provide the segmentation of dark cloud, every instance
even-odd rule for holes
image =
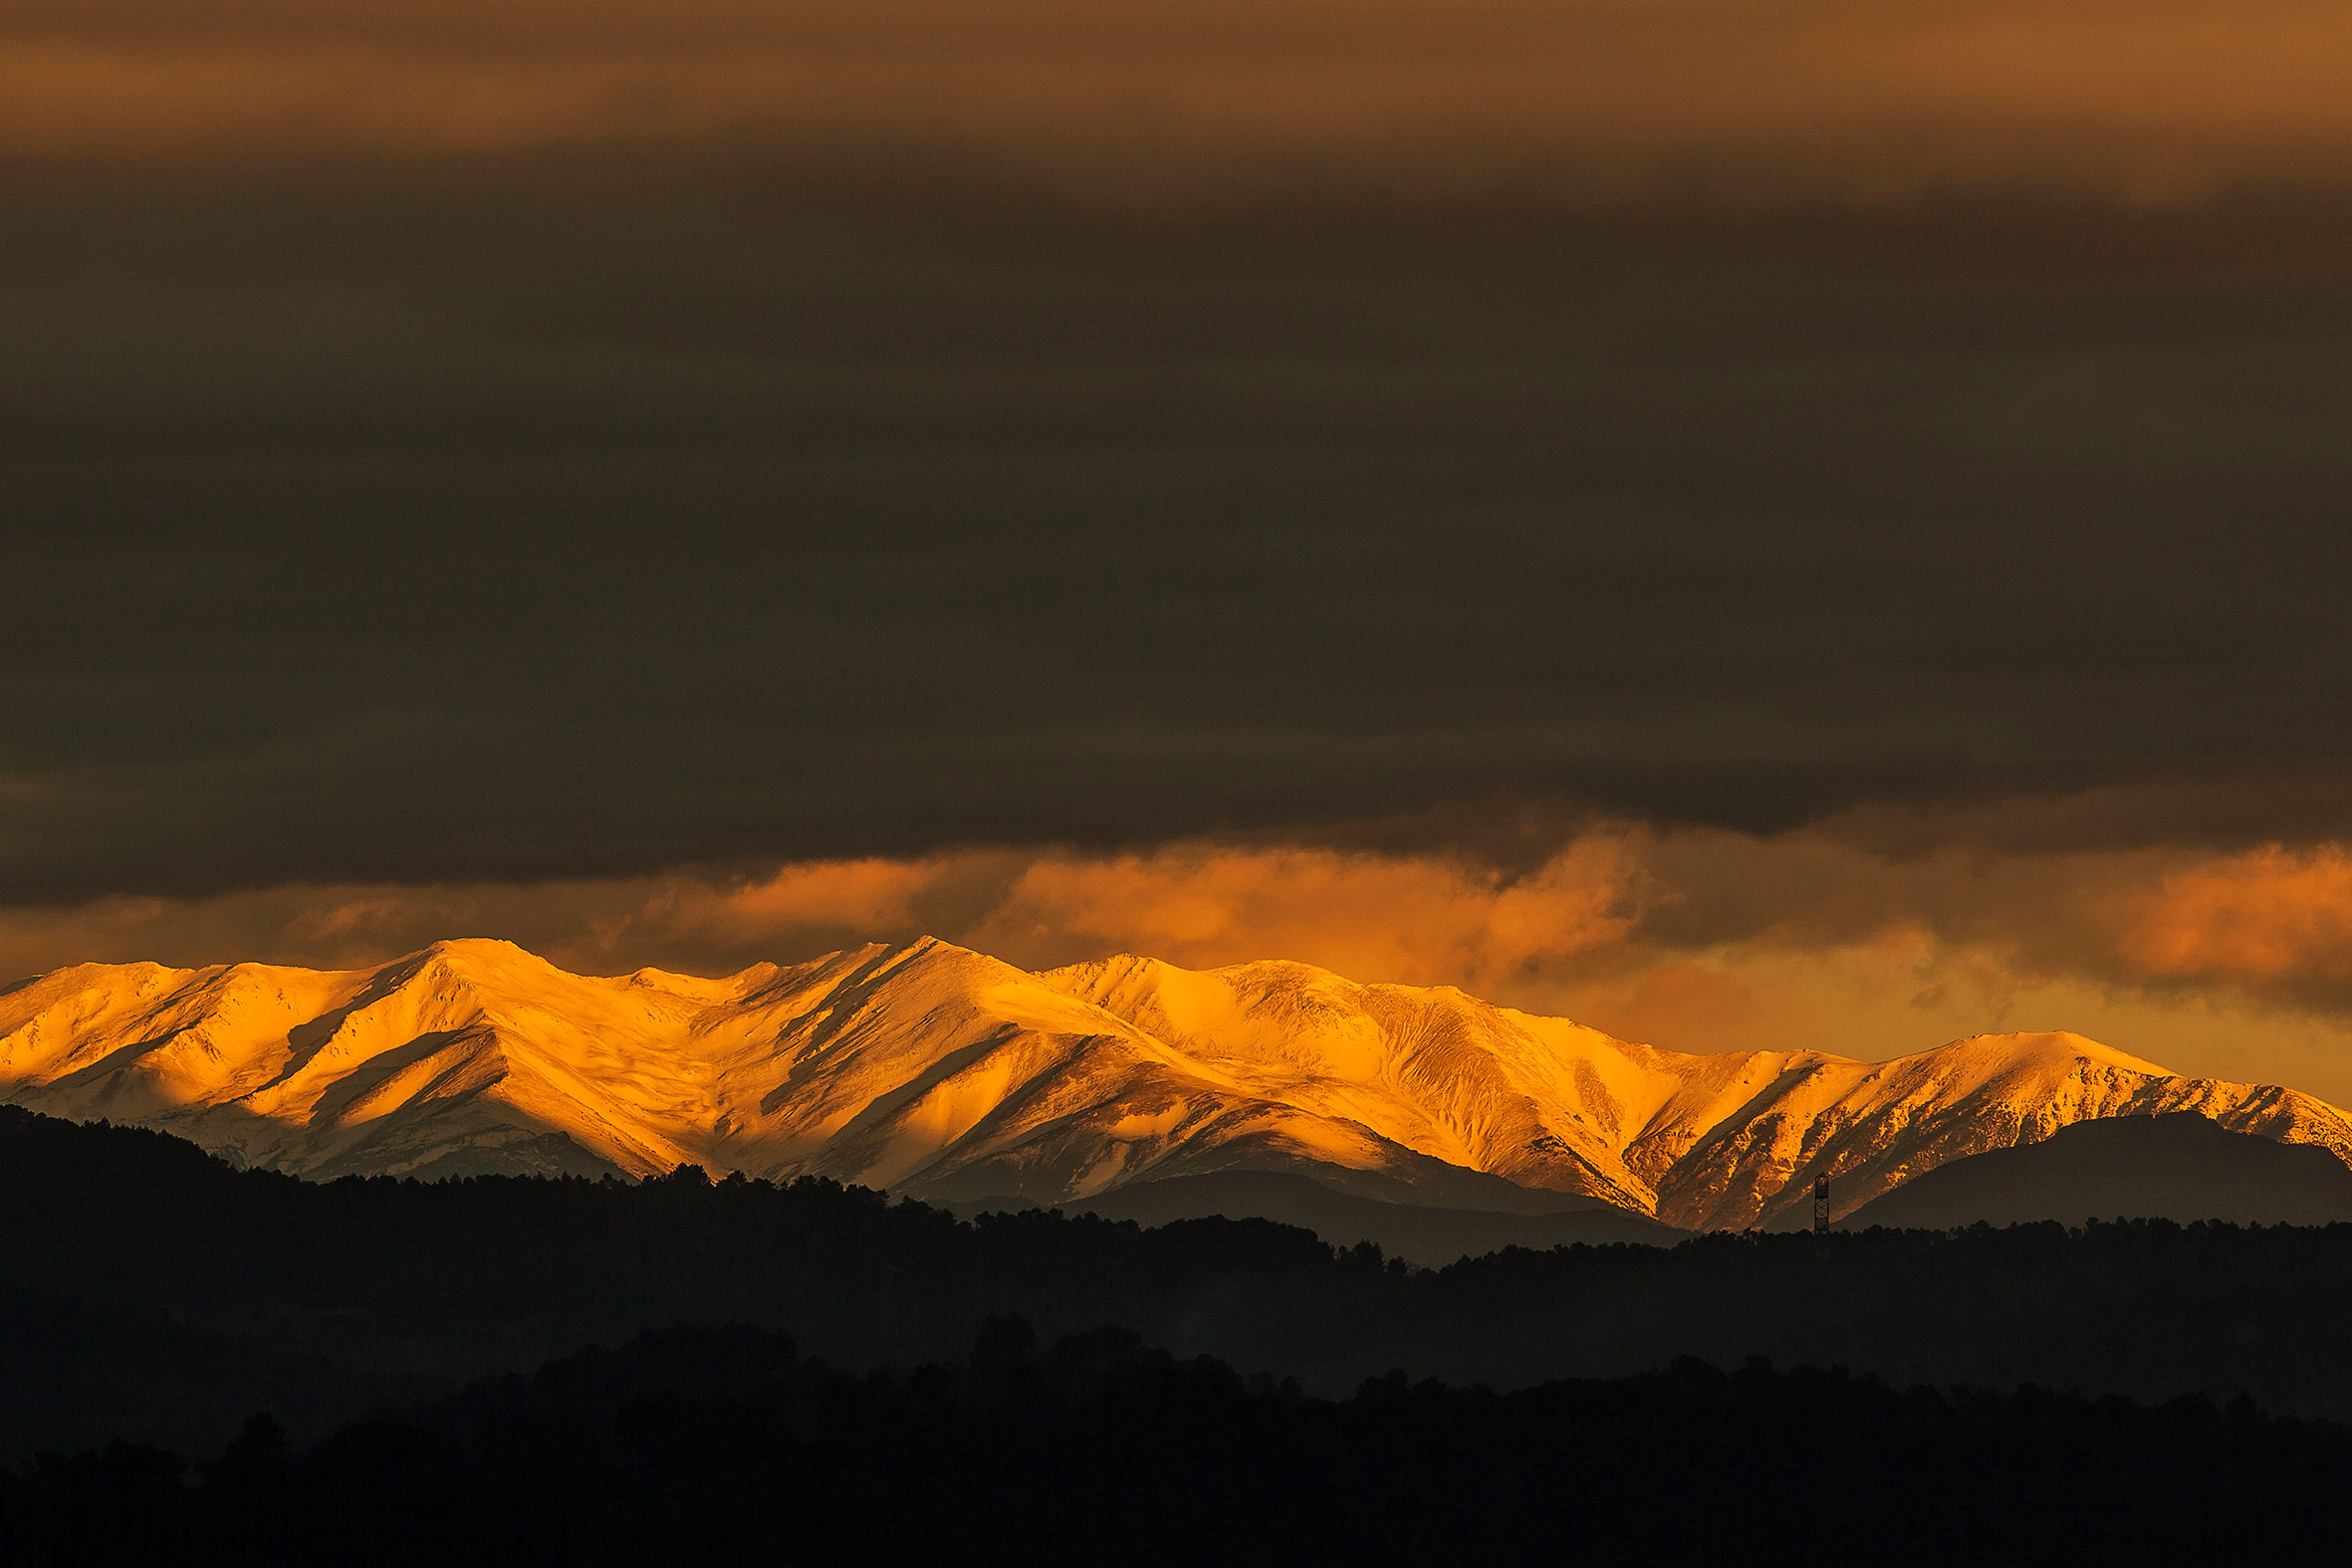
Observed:
[[[1426,188],[1330,162],[1103,195],[969,147],[746,134],[707,141],[494,153],[13,162],[0,178],[0,504],[9,581],[0,650],[0,902],[325,881],[618,875],[666,866],[1019,842],[1139,843],[1201,832],[1467,852],[1531,864],[1592,813],[1772,831],[1811,822],[1887,853],[2307,837],[2348,828],[2343,502],[2352,473],[2352,201],[2328,191],[2246,189],[2165,207],[1989,191],[1874,204],[1578,193],[1515,180]]]

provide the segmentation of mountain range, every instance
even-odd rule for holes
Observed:
[[[248,964],[182,970],[147,964],[74,966],[0,991],[0,1099],[52,1114],[161,1127],[231,1160],[305,1175],[650,1174],[688,1163],[761,1177],[825,1176],[962,1206],[985,1200],[1064,1204],[1147,1183],[1231,1173],[1296,1173],[1355,1197],[1509,1216],[1616,1209],[1689,1230],[1794,1224],[1809,1216],[1809,1183],[1826,1174],[1841,1217],[1934,1168],[2101,1119],[2192,1111],[2230,1130],[2322,1149],[2352,1165],[2352,1115],[2296,1090],[2185,1077],[2072,1033],[1989,1034],[1877,1063],[1812,1051],[1692,1054],[1627,1042],[1573,1022],[1496,1007],[1453,989],[1358,983],[1303,964],[1270,960],[1199,973],[1131,955],[1035,974],[930,938],[709,979],[649,970],[608,978],[576,976],[503,941],[448,941],[371,970],[326,971]]]

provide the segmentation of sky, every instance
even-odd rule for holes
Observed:
[[[504,935],[575,968],[720,971],[926,931],[1034,967],[1133,949],[1196,965],[1296,957],[1364,979],[1447,985],[1682,1049],[1816,1048],[1879,1057],[1990,1029],[2070,1027],[2177,1068],[2352,1095],[2352,640],[2341,606],[2352,455],[2352,11],[2303,1],[1402,0],[536,3],[0,3],[0,971],[91,961],[371,963],[446,935]]]

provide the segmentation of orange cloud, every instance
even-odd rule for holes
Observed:
[[[1468,133],[1671,153],[1698,143],[1778,138],[1839,151],[1843,163],[1912,163],[1911,182],[1991,160],[2011,176],[2087,158],[2159,179],[2342,141],[2352,126],[2341,67],[2352,51],[2352,22],[2342,5],[2315,0],[1979,1],[1867,7],[1836,0],[1624,5],[1523,0],[1331,0],[1311,6],[1054,0],[740,5],[727,0],[482,8],[413,0],[347,6],[99,3],[67,9],[0,5],[0,145],[167,148],[197,141],[480,147],[634,133],[702,133],[750,122],[1059,139],[1073,126],[1238,143]]]
[[[577,969],[616,971],[647,963],[712,972],[873,940],[935,934],[1038,968],[1123,949],[1206,967],[1275,955],[1308,960],[1361,978],[1503,989],[1623,948],[1650,892],[1633,837],[1599,833],[1572,843],[1532,873],[1514,877],[1444,857],[1336,852],[1324,849],[1173,845],[1145,854],[968,852],[902,860],[871,858],[788,864],[757,880],[714,880],[688,873],[512,886],[273,888],[198,900],[109,899],[69,911],[0,911],[0,965],[23,973],[78,961],[151,958],[186,964],[242,959],[333,965],[374,962],[446,935],[502,935]]]
[[[1063,962],[1112,949],[1143,952],[1191,966],[1213,966],[1269,956],[1294,957],[1364,979],[1490,987],[1623,943],[1633,928],[1642,879],[1625,840],[1598,836],[1578,841],[1529,876],[1513,878],[1441,858],[1339,853],[1331,850],[1181,847],[1111,858],[1052,857],[1029,865],[972,935],[982,948],[1042,963]]]
[[[2352,852],[2335,843],[2297,851],[2274,846],[2202,864],[2166,876],[2156,888],[2122,898],[2115,947],[2124,962],[2143,975],[2167,980],[2219,982],[2247,989],[2286,985],[2305,990],[2352,981]]]
[[[648,902],[648,915],[670,929],[699,927],[732,936],[754,933],[780,934],[804,928],[839,926],[870,931],[900,931],[915,919],[916,898],[939,878],[942,867],[934,861],[868,858],[815,862],[785,867],[769,879],[699,897],[689,884],[673,884]]]

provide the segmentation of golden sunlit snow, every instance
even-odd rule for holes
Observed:
[[[2325,1102],[2282,1088],[2186,1078],[2071,1033],[1985,1035],[1877,1064],[1815,1052],[1689,1054],[1624,1042],[1575,1023],[1499,1008],[1452,989],[1358,984],[1300,963],[1264,962],[1199,973],[1132,956],[1034,974],[935,940],[860,948],[785,969],[765,964],[717,981],[647,970],[616,978],[576,977],[506,942],[445,942],[375,970],[330,972],[248,965],[182,971],[144,964],[62,969],[0,997],[0,1097],[48,1113],[159,1126],[239,1161],[307,1175],[664,1170],[683,1162],[766,1177],[819,1174],[934,1198],[1074,1198],[1138,1180],[1240,1168],[1301,1170],[1391,1196],[1491,1207],[1497,1179],[1601,1201],[1694,1229],[1769,1221],[1815,1173],[1833,1176],[1839,1214],[1936,1165],[2098,1117],[2196,1110],[2235,1130],[2324,1146],[2352,1163],[2352,1118]]]

